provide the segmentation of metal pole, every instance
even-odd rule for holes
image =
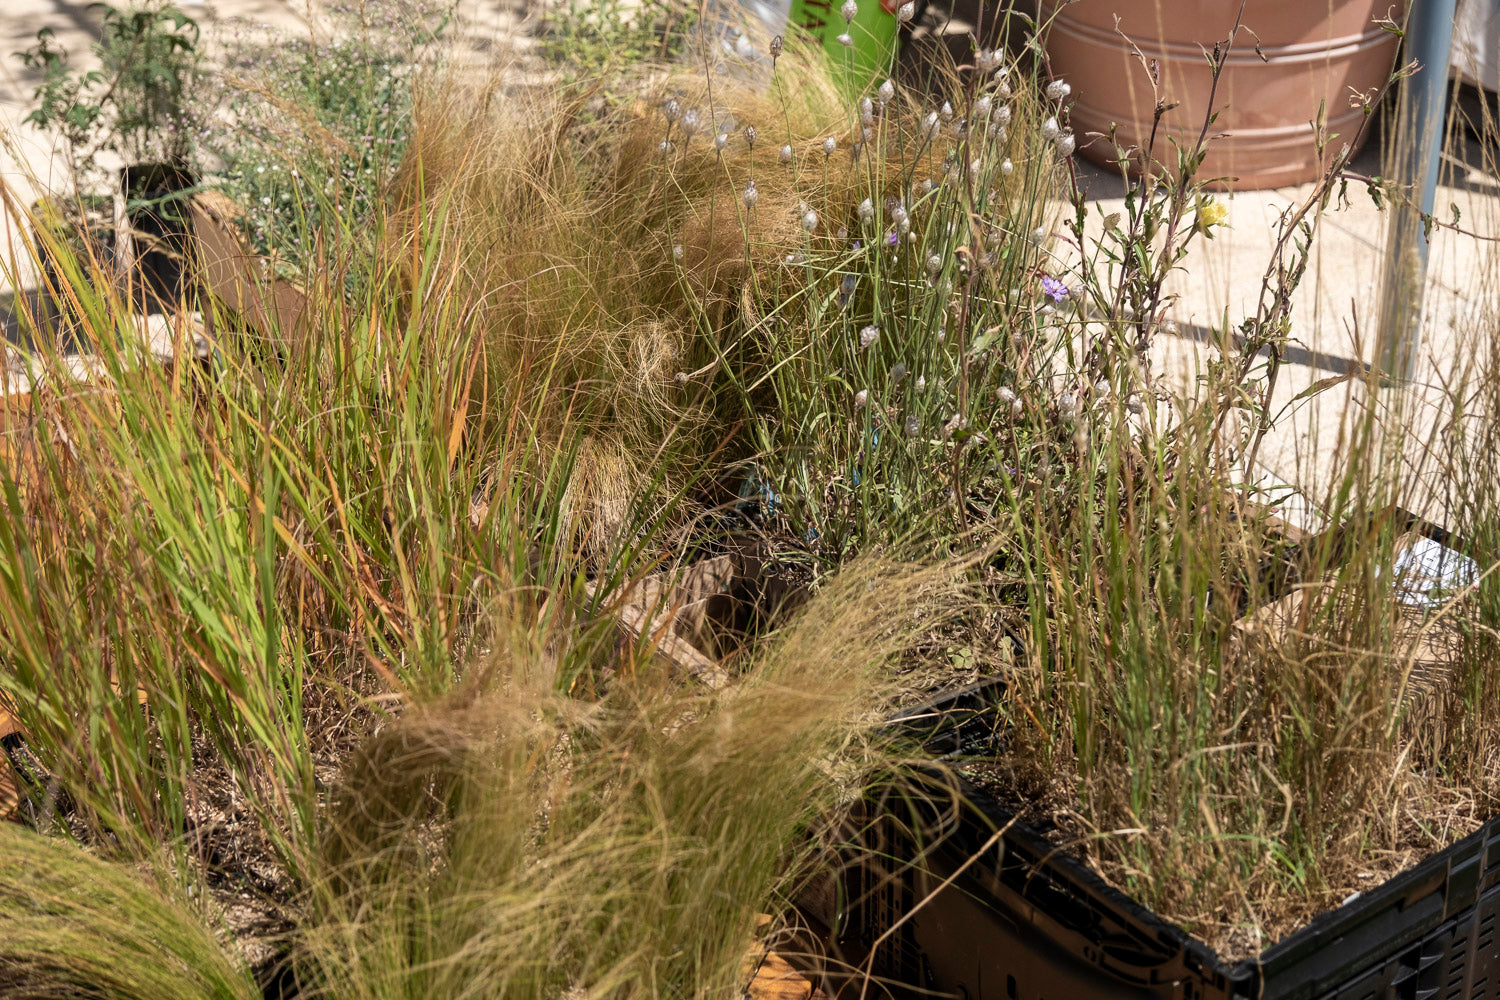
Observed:
[[[1378,365],[1399,382],[1409,381],[1415,370],[1420,344],[1421,312],[1429,247],[1422,219],[1433,212],[1443,138],[1453,28],[1457,0],[1412,0],[1405,36],[1407,62],[1416,61],[1420,68],[1402,84],[1395,139],[1393,180],[1404,189],[1420,196],[1419,207],[1402,200],[1392,204],[1388,234],[1384,284],[1380,304]]]

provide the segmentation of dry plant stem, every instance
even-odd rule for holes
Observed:
[[[1291,296],[1305,272],[1313,239],[1332,185],[1355,143],[1350,143],[1336,157],[1298,209],[1289,217],[1284,214],[1270,263],[1262,281],[1262,297],[1257,316],[1244,324],[1247,334],[1239,344],[1241,354],[1236,381],[1241,384],[1248,376],[1262,347],[1269,347],[1265,397],[1257,416],[1255,431],[1246,458],[1246,468],[1253,468],[1261,444],[1270,427],[1270,407],[1282,362],[1282,350],[1291,311]],[[1289,270],[1281,264],[1288,242],[1315,206],[1317,211],[1306,228],[1307,240]],[[1222,400],[1215,421],[1216,437],[1231,408],[1228,398]],[[1368,115],[1361,124],[1361,132],[1369,121]]]
[[[1262,348],[1269,348],[1266,394],[1257,414],[1251,445],[1247,452],[1246,468],[1253,468],[1261,444],[1270,427],[1270,403],[1282,362],[1282,348],[1291,311],[1291,295],[1301,281],[1323,210],[1330,199],[1335,181],[1341,181],[1352,150],[1358,146],[1373,117],[1373,110],[1395,83],[1406,75],[1406,71],[1396,69],[1373,98],[1362,98],[1366,113],[1352,139],[1344,145],[1301,204],[1282,215],[1275,244],[1262,281],[1262,290],[1256,316],[1245,321],[1238,346],[1241,356],[1235,369],[1234,384],[1243,384],[1256,364],[1256,357]],[[1216,441],[1236,401],[1226,394],[1220,401],[1213,425],[1213,435]],[[1307,236],[1290,268],[1283,264],[1288,246],[1300,225]],[[1318,138],[1320,149],[1327,141],[1320,124]]]
[[[1167,226],[1160,266],[1162,270],[1146,284],[1147,299],[1138,308],[1137,322],[1138,332],[1136,349],[1144,356],[1151,346],[1151,336],[1159,319],[1157,314],[1162,290],[1168,272],[1186,250],[1186,240],[1182,248],[1174,247],[1177,229],[1186,210],[1188,198],[1193,189],[1191,181],[1198,169],[1207,150],[1209,128],[1217,115],[1213,108],[1224,66],[1233,48],[1242,24],[1245,0],[1241,0],[1234,23],[1226,39],[1216,43],[1210,57],[1211,75],[1206,114],[1194,149],[1181,165],[1173,197],[1167,211]],[[1156,120],[1160,122],[1161,106],[1158,99]],[[1153,134],[1158,126],[1153,122]],[[1143,185],[1147,173],[1143,170]]]
[[[1425,227],[1441,229],[1482,242],[1500,242],[1500,235],[1482,233],[1453,222],[1445,222],[1434,214],[1420,211],[1408,186],[1398,186],[1384,178],[1374,177],[1356,171],[1342,170],[1339,176],[1340,180],[1356,181],[1365,184],[1372,192],[1378,190],[1383,198],[1394,200],[1399,197],[1407,206],[1417,209],[1418,217]]]

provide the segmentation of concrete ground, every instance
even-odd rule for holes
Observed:
[[[0,22],[0,178],[23,205],[49,191],[67,191],[71,183],[58,137],[23,124],[42,74],[11,56],[35,44],[37,30],[49,26],[74,65],[91,65],[90,47],[99,35],[99,17],[86,0],[6,0]],[[180,6],[200,23],[203,37],[202,48],[208,53],[215,51],[215,40],[242,29],[284,33],[290,37],[328,37],[328,19],[320,13],[328,6],[327,0],[177,0]],[[460,39],[459,53],[477,58],[502,59],[524,52],[531,39],[522,25],[526,0],[458,0],[455,33]]]
[[[1477,139],[1453,128],[1435,201],[1438,216],[1451,219],[1451,206],[1458,206],[1463,226],[1477,236],[1437,228],[1431,235],[1417,364],[1409,384],[1373,391],[1352,378],[1302,400],[1315,384],[1380,368],[1378,324],[1381,297],[1392,277],[1386,258],[1391,212],[1378,209],[1362,185],[1350,184],[1346,204],[1333,204],[1321,215],[1307,273],[1293,299],[1292,338],[1270,405],[1282,414],[1261,447],[1248,478],[1294,484],[1316,495],[1329,486],[1342,468],[1343,433],[1370,402],[1404,431],[1408,445],[1402,457],[1412,489],[1406,504],[1437,520],[1443,520],[1441,457],[1434,449],[1434,435],[1452,408],[1449,398],[1478,351],[1496,343],[1500,285],[1493,235],[1500,233],[1500,180],[1483,168]],[[1304,202],[1314,188],[1310,182],[1296,187],[1220,195],[1228,208],[1228,227],[1211,240],[1197,240],[1181,271],[1167,285],[1177,297],[1170,311],[1178,335],[1162,334],[1153,348],[1152,367],[1159,377],[1186,386],[1203,370],[1222,331],[1254,315],[1283,214]],[[1094,217],[1124,209],[1124,183],[1119,176],[1088,165],[1080,171]],[[1378,135],[1351,165],[1357,174],[1391,176]]]
[[[1375,329],[1380,292],[1386,280],[1384,256],[1388,218],[1354,185],[1347,205],[1323,214],[1309,272],[1295,299],[1293,342],[1272,406],[1287,404],[1320,380],[1357,371],[1376,360]],[[1310,186],[1228,195],[1229,225],[1212,241],[1200,241],[1169,288],[1178,295],[1172,311],[1179,335],[1158,338],[1152,365],[1164,378],[1190,381],[1208,358],[1215,329],[1236,325],[1253,311],[1281,213],[1307,196]],[[1382,393],[1381,405],[1410,400],[1406,421],[1417,438],[1427,437],[1444,411],[1441,387],[1454,365],[1472,358],[1475,336],[1492,342],[1500,299],[1491,242],[1441,230],[1433,234],[1426,286],[1421,363],[1413,387]],[[69,53],[86,54],[98,23],[83,0],[6,0],[6,15],[0,23],[0,111],[0,136],[10,137],[0,152],[0,179],[26,204],[47,189],[66,189],[54,138],[21,124],[39,76],[7,55],[28,47],[40,27],[50,24]],[[1356,404],[1346,384],[1296,404],[1267,439],[1251,473],[1315,490],[1332,475],[1340,442],[1339,425]],[[1436,202],[1444,215],[1456,203],[1467,225],[1484,234],[1500,233],[1500,182],[1481,167],[1476,142],[1460,133],[1454,137]],[[185,7],[201,21],[207,40],[241,22],[299,34],[322,30],[315,8],[295,0],[187,0]],[[462,32],[475,59],[493,60],[528,44],[521,0],[464,0],[460,7]],[[1095,219],[1122,206],[1121,179],[1085,164],[1080,171]],[[1362,173],[1381,174],[1382,156],[1378,136],[1353,165]],[[1430,495],[1412,502],[1440,515]],[[0,288],[0,311],[16,291]]]

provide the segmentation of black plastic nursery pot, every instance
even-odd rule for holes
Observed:
[[[49,196],[32,204],[32,215],[39,233],[45,230],[52,242],[38,238],[36,245],[39,266],[49,288],[58,289],[62,284],[62,274],[52,245],[69,246],[80,265],[87,267],[90,258],[98,262],[106,272],[112,270],[115,258],[116,242],[112,199],[100,197],[81,198],[76,204]]]
[[[135,253],[130,282],[142,313],[154,313],[173,309],[187,297],[191,284],[189,261],[190,239],[192,231],[188,200],[198,183],[197,177],[186,167],[169,163],[144,163],[127,166],[121,170],[121,184],[126,204],[126,215],[133,236]]]
[[[912,786],[875,795],[863,804],[852,828],[861,830],[855,853],[830,890],[803,900],[804,909],[847,970],[824,985],[837,996],[931,996],[1017,1000],[1111,1000],[1115,998],[1176,998],[1186,1000],[1483,1000],[1500,997],[1500,816],[1453,846],[1318,918],[1252,959],[1227,965],[1207,945],[1128,898],[1016,817],[1007,807],[959,776],[921,771]],[[897,717],[895,724],[937,759],[978,756],[993,748],[1002,683],[991,680],[947,694]]]

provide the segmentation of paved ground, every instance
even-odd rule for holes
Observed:
[[[1351,184],[1348,205],[1324,213],[1306,277],[1294,300],[1293,341],[1273,398],[1274,408],[1289,407],[1262,447],[1254,474],[1316,490],[1327,485],[1341,466],[1336,457],[1344,443],[1340,425],[1363,412],[1364,387],[1350,381],[1300,402],[1296,399],[1316,383],[1377,365],[1378,310],[1388,276],[1385,251],[1390,215],[1377,209],[1362,187]],[[1419,359],[1411,385],[1379,391],[1374,402],[1386,413],[1404,406],[1399,422],[1409,435],[1408,464],[1426,458],[1428,468],[1408,467],[1413,483],[1434,473],[1429,441],[1449,407],[1446,396],[1459,368],[1473,360],[1480,346],[1494,343],[1500,305],[1495,243],[1439,228],[1431,236]],[[1208,357],[1216,332],[1253,314],[1283,211],[1304,201],[1313,186],[1226,195],[1230,228],[1212,241],[1199,241],[1170,287],[1179,295],[1173,311],[1180,337],[1163,336],[1154,350],[1154,368],[1165,376],[1191,381]],[[1500,233],[1500,180],[1479,165],[1478,142],[1455,129],[1434,205],[1446,216],[1450,205],[1458,205],[1465,226],[1485,235]],[[1090,168],[1085,172],[1089,193],[1107,213],[1123,206],[1121,179]],[[1389,174],[1378,136],[1352,166],[1366,175]],[[1437,519],[1443,510],[1432,481],[1408,497],[1409,503]]]
[[[1326,214],[1310,271],[1296,300],[1294,344],[1273,402],[1288,403],[1318,380],[1355,371],[1375,360],[1375,321],[1382,284],[1387,218],[1362,193],[1351,192],[1350,206]],[[1257,299],[1280,213],[1307,195],[1305,187],[1236,194],[1229,198],[1229,228],[1214,241],[1200,244],[1172,285],[1179,297],[1174,310],[1180,337],[1162,337],[1152,362],[1166,377],[1190,379],[1207,355],[1211,331],[1244,318]],[[1432,386],[1441,384],[1452,366],[1474,356],[1469,339],[1495,330],[1500,295],[1491,243],[1439,230],[1433,237],[1427,287],[1422,361],[1414,390],[1384,392],[1381,405],[1393,405],[1397,397],[1415,399],[1408,421],[1418,438],[1429,433],[1443,409]],[[1340,439],[1336,429],[1353,404],[1342,386],[1297,405],[1265,443],[1256,472],[1312,488],[1330,476]],[[0,61],[0,135],[11,135],[10,148],[0,150],[0,177],[27,201],[42,188],[63,185],[48,137],[19,126],[37,79],[13,58]],[[40,26],[53,25],[59,42],[72,53],[85,53],[97,25],[83,0],[6,0],[6,16],[0,19],[0,57],[27,47]],[[1466,223],[1484,233],[1500,232],[1500,181],[1480,167],[1475,142],[1456,136],[1436,205],[1458,204]],[[294,32],[318,31],[319,20],[304,3],[287,0],[208,0],[189,6],[210,36],[238,20]],[[466,36],[475,40],[473,53],[488,59],[518,37],[519,13],[514,0],[465,0],[461,8]],[[1121,204],[1122,182],[1097,169],[1083,170],[1089,196],[1110,212]],[[1355,164],[1363,173],[1381,174],[1382,152],[1377,138]]]
[[[0,19],[0,178],[15,191],[19,200],[26,204],[47,190],[66,190],[69,185],[57,139],[20,123],[28,112],[40,74],[11,55],[32,46],[38,29],[50,26],[75,65],[90,64],[89,48],[99,33],[99,19],[86,0],[4,0],[4,12]],[[242,27],[263,27],[293,35],[326,37],[328,20],[318,13],[327,7],[327,0],[178,0],[179,4],[201,24],[205,51],[214,51],[214,39]],[[510,0],[457,0],[459,33],[466,53],[487,58],[506,58],[503,49],[524,48],[528,37],[519,27],[521,3]]]

